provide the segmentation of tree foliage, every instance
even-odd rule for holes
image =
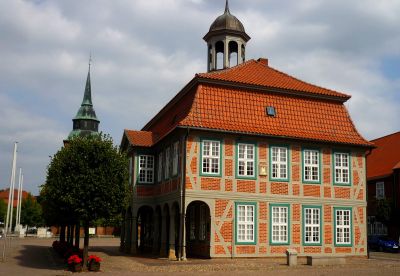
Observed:
[[[77,137],[70,141],[68,146],[64,147],[55,154],[48,169],[47,178],[46,182],[42,189],[43,205],[49,205],[46,210],[53,208],[80,220],[92,222],[100,218],[107,219],[121,212],[127,187],[127,159],[124,155],[119,153],[117,148],[113,146],[112,140],[109,136],[104,135],[85,138]],[[59,212],[53,212],[51,219],[55,218]]]
[[[22,225],[33,226],[43,226],[42,210],[41,206],[31,194],[28,194],[26,198],[22,200],[21,205],[21,223]]]
[[[48,168],[46,182],[42,187],[41,195],[42,199],[42,204],[45,211],[45,218],[47,222],[56,223],[64,223],[70,221],[82,221],[84,226],[88,230],[89,224],[99,219],[103,219],[107,220],[120,213],[124,207],[125,197],[127,193],[128,173],[128,161],[126,156],[118,151],[117,147],[114,146],[111,138],[106,135],[97,135],[99,136],[81,137],[76,137],[69,141],[68,145],[62,148],[54,155]],[[87,255],[87,245],[85,241],[85,255]]]
[[[5,217],[7,212],[7,205],[5,201],[6,200],[0,199],[0,221],[3,222],[5,221]]]

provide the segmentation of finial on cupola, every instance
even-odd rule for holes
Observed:
[[[225,13],[230,13],[229,6],[229,2],[230,1],[226,0],[225,11]]]

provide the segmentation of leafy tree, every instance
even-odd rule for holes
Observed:
[[[75,137],[64,147],[54,155],[48,168],[47,179],[42,192],[45,210],[54,209],[47,219],[57,219],[57,211],[61,211],[61,215],[69,213],[73,219],[82,221],[85,230],[84,245],[84,263],[86,263],[88,255],[89,235],[89,225],[98,219],[108,219],[121,212],[124,206],[124,199],[127,191],[128,173],[128,160],[113,144],[112,139],[106,135],[98,135],[100,136],[80,137]]]
[[[33,226],[43,226],[42,210],[41,206],[31,194],[28,194],[26,198],[22,200],[21,205],[21,223],[22,225]]]
[[[0,221],[3,222],[5,221],[5,219],[7,211],[7,205],[4,199],[0,199]]]

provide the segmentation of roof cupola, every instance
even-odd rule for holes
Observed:
[[[208,33],[202,38],[207,42],[208,48],[208,72],[220,69],[225,69],[243,63],[245,60],[245,53],[246,43],[251,39],[246,33],[243,24],[233,15],[230,12],[228,0],[226,0],[225,10],[223,14],[216,18],[211,25]]]

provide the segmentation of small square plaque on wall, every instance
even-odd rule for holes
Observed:
[[[259,168],[259,175],[262,176],[266,176],[267,174],[267,166],[265,165],[260,165]]]

